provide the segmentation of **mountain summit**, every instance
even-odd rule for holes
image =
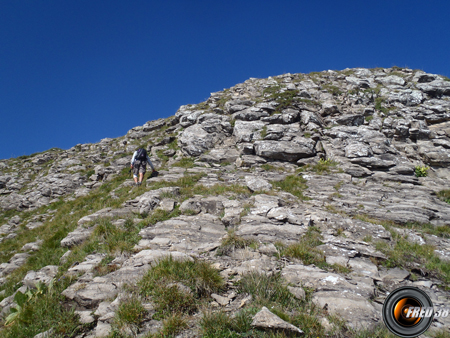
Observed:
[[[400,286],[415,286],[429,294],[435,308],[449,307],[450,254],[450,80],[443,76],[396,67],[388,69],[351,69],[303,74],[287,74],[261,79],[252,78],[233,87],[213,94],[203,103],[181,106],[173,117],[148,122],[115,139],[106,138],[95,144],[79,144],[68,150],[54,149],[38,154],[0,161],[0,316],[4,322],[0,332],[5,337],[239,337],[278,337],[301,335],[309,337],[385,337],[381,311],[385,298]],[[160,175],[146,175],[145,185],[135,187],[129,169],[132,153],[139,147],[145,147]],[[435,318],[427,334],[449,335],[450,317]]]

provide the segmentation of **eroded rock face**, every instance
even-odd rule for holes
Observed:
[[[75,305],[81,321],[95,327],[86,337],[106,336],[111,333],[119,304],[129,295],[125,283],[133,287],[158,260],[171,254],[175,259],[206,261],[218,269],[228,286],[219,294],[213,294],[211,305],[233,315],[253,302],[252,296],[236,294],[234,282],[250,272],[272,275],[280,273],[294,299],[305,299],[305,287],[311,292],[311,301],[324,313],[339,316],[353,329],[368,328],[381,322],[381,307],[387,294],[399,286],[412,285],[427,291],[436,306],[449,306],[449,292],[444,289],[437,273],[414,261],[389,269],[383,264],[389,257],[389,251],[400,239],[420,248],[426,248],[442,261],[450,261],[450,241],[429,229],[450,226],[450,206],[438,193],[450,188],[450,82],[439,75],[405,69],[359,69],[319,72],[313,75],[288,74],[266,79],[250,79],[223,92],[213,93],[204,104],[181,106],[174,117],[149,122],[131,129],[123,138],[102,140],[95,144],[79,144],[68,150],[54,149],[31,157],[0,161],[0,209],[8,212],[0,220],[0,246],[22,239],[26,230],[36,235],[5,255],[0,264],[0,287],[39,250],[52,250],[54,239],[48,237],[49,227],[58,227],[51,221],[63,219],[53,204],[77,199],[88,210],[78,219],[64,227],[60,246],[70,248],[60,259],[60,266],[45,264],[41,268],[21,274],[23,292],[41,282],[49,284],[59,271],[74,281],[63,293],[70,305]],[[106,253],[103,246],[97,247],[67,268],[67,263],[84,243],[91,239],[95,230],[105,219],[116,229],[134,231],[132,251]],[[148,153],[160,173],[148,178],[145,186],[134,188],[132,179],[123,177],[133,152],[141,141],[152,146]],[[254,317],[253,326],[271,330],[289,330],[299,335],[302,328],[295,328],[264,309]],[[312,234],[319,236],[307,253],[321,260],[314,265],[300,255],[295,258],[285,254],[284,247],[310,241]],[[100,187],[117,181],[104,201],[121,199],[121,205],[91,208],[89,197]],[[0,306],[0,316],[6,316],[14,304],[14,294],[4,294]],[[142,336],[160,329],[161,322],[148,319],[139,329]],[[441,318],[432,325],[449,330],[450,319]],[[332,325],[323,315],[318,322],[331,329]],[[416,177],[416,168],[425,170],[427,177]],[[40,214],[36,209],[47,204],[51,208]],[[189,292],[182,283],[174,283],[180,291]],[[199,333],[187,330],[184,336],[195,336]],[[153,310],[152,304],[144,304],[150,315]],[[196,177],[192,187],[189,176]]]

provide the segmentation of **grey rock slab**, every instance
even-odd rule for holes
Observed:
[[[257,140],[259,137],[259,132],[256,132],[260,130],[266,125],[264,122],[256,121],[246,122],[248,121],[243,121],[237,120],[235,124],[233,131],[233,137],[236,143],[250,142],[254,141],[254,136]]]
[[[341,125],[352,126],[358,126],[364,124],[364,116],[359,114],[347,114],[345,115],[340,117],[335,120],[336,123]]]
[[[159,205],[159,208],[165,211],[170,212],[174,210],[176,204],[175,200],[171,199],[165,199],[161,201]]]
[[[272,185],[266,180],[258,177],[252,176],[245,176],[246,185],[252,192],[257,191],[268,191],[272,189]]]
[[[92,214],[82,217],[77,223],[79,226],[87,223],[92,222],[100,218],[108,218],[108,217],[112,218],[118,216],[125,216],[125,217],[130,214],[135,210],[129,207],[128,208],[124,208],[114,209],[109,207],[100,210]]]
[[[405,80],[401,77],[393,75],[389,75],[391,76],[382,77],[378,77],[376,78],[376,82],[382,83],[384,86],[388,86],[392,85],[401,86],[405,85]]]
[[[251,214],[256,215],[266,216],[269,211],[273,208],[277,208],[280,204],[280,200],[279,198],[275,196],[271,196],[263,194],[253,196],[254,208],[251,208]]]
[[[68,258],[71,254],[72,252],[73,251],[69,250],[65,252],[61,257],[59,261],[60,265],[65,264],[67,262]]]
[[[187,212],[192,212],[197,214],[201,212],[217,215],[221,214],[224,208],[222,201],[224,199],[220,197],[209,197],[205,198],[195,197],[187,200],[183,202],[180,206],[179,210],[184,213]]]
[[[347,158],[368,157],[372,156],[373,154],[371,147],[366,144],[359,142],[354,142],[347,145],[344,150],[345,150],[345,155]]]
[[[181,216],[162,222],[158,222],[153,226],[142,229],[139,234],[142,238],[135,249],[146,247],[159,248],[160,244],[156,238],[164,238],[164,246],[167,245],[167,239],[171,240],[170,250],[186,252],[200,252],[212,250],[220,245],[220,240],[226,233],[225,226],[217,216],[202,213],[197,216]]]
[[[222,223],[226,226],[233,226],[238,225],[241,221],[241,212],[245,209],[237,207],[239,208],[225,208],[225,212],[223,217],[221,219]]]
[[[100,303],[97,309],[93,314],[99,317],[102,317],[111,312],[115,312],[117,308],[118,307],[111,304],[113,303],[106,301]]]
[[[321,115],[324,116],[335,114],[339,113],[339,109],[337,105],[333,102],[329,101],[322,103],[322,110]]]
[[[54,329],[50,329],[50,330],[40,333],[34,336],[33,338],[49,338],[53,335]]]
[[[359,258],[353,258],[348,261],[348,265],[352,270],[352,275],[362,276],[367,277],[378,277],[378,270],[377,266],[368,260],[364,260]]]
[[[39,227],[43,226],[45,224],[42,222],[30,222],[25,225],[28,229],[32,230]]]
[[[229,304],[230,300],[229,298],[218,295],[213,293],[211,296],[216,302],[222,306],[225,306]]]
[[[264,244],[259,246],[258,249],[259,252],[268,256],[272,256],[278,253],[279,252],[278,250],[273,243],[267,243],[269,244]]]
[[[264,329],[281,330],[301,335],[303,334],[303,331],[291,324],[283,320],[279,317],[271,312],[264,306],[253,318],[251,325],[258,328]]]
[[[202,154],[213,147],[221,139],[225,138],[224,134],[212,132],[212,133],[207,132],[201,125],[196,124],[186,128],[182,133],[178,140],[181,149],[191,156],[198,156]]]
[[[312,140],[304,138],[298,138],[297,142],[281,141],[257,141],[254,143],[255,153],[259,156],[276,160],[282,160],[292,162],[298,161],[300,158],[311,157],[315,155],[315,151],[314,146],[315,144]]]
[[[294,296],[295,298],[300,300],[304,300],[306,296],[306,294],[303,288],[299,287],[295,287],[289,286],[287,287],[290,293],[291,292]]]
[[[325,255],[338,256],[342,256],[352,258],[356,256],[361,256],[369,258],[372,257],[378,258],[383,260],[387,259],[385,255],[378,251],[370,245],[362,241],[354,240],[346,238],[332,236],[328,235],[324,235],[323,244],[317,247],[318,249],[323,251]]]
[[[246,238],[251,238],[263,243],[273,243],[280,241],[290,244],[296,242],[307,230],[307,226],[300,226],[287,223],[281,224],[263,223],[259,222],[255,223],[251,222],[247,222],[250,218],[243,218],[241,224],[236,232],[236,235]]]
[[[23,251],[38,251],[40,248],[43,242],[43,240],[38,240],[35,242],[31,242],[24,245],[21,249]]]
[[[270,116],[270,114],[257,108],[249,108],[242,110],[237,113],[233,114],[233,116],[236,120],[251,121],[259,120],[262,118]]]
[[[288,222],[292,224],[299,225],[304,225],[303,218],[299,215],[294,213],[294,211],[292,208],[284,207],[276,207],[274,208],[273,208],[268,212],[266,216],[267,218],[277,220],[277,221]]]
[[[332,314],[338,315],[346,321],[348,326],[354,329],[365,329],[372,326],[372,325],[380,320],[381,315],[366,298],[354,293],[347,292],[320,291],[313,294],[312,301],[321,308],[325,308]]]
[[[380,278],[384,281],[392,281],[398,283],[402,281],[410,276],[409,272],[403,269],[399,268],[395,268],[385,271],[381,271],[379,272]]]
[[[94,227],[85,228],[84,226],[79,226],[73,231],[68,234],[60,243],[61,247],[65,247],[70,248],[79,244],[83,242],[90,237],[93,231],[94,231]]]
[[[416,87],[422,91],[433,97],[438,97],[442,95],[450,95],[450,82],[441,80],[440,79],[436,79],[436,80],[430,82],[417,84]]]
[[[349,76],[344,79],[347,81],[347,82],[355,87],[362,88],[370,88],[370,84],[368,80],[366,79],[361,79],[353,76]]]
[[[348,257],[340,256],[327,256],[326,259],[327,264],[331,264],[329,265],[337,264],[346,267],[349,260]]]
[[[190,198],[192,199],[185,200],[185,201],[181,203],[179,210],[183,213],[190,212],[196,214],[200,213],[201,212],[201,208],[200,204],[198,200],[194,198]]]
[[[26,261],[30,255],[26,253],[19,253],[17,254],[16,254],[10,259],[8,263],[4,263],[0,264],[0,277],[6,276],[7,275],[13,271],[17,269],[26,262]]]
[[[58,271],[58,266],[50,265],[44,267],[38,271],[36,272],[32,270],[27,272],[27,273],[23,280],[23,284],[30,288],[36,288],[37,283],[43,283],[47,285],[51,282],[51,281],[56,275]]]
[[[170,255],[175,259],[188,260],[193,260],[188,256],[180,252],[171,252],[159,250],[142,250],[125,261],[120,269],[101,277],[96,277],[89,281],[83,282],[79,280],[61,293],[66,297],[75,301],[81,306],[88,309],[96,308],[100,303],[116,297],[124,284],[132,284],[137,282],[150,267],[152,263]]]
[[[200,160],[211,164],[214,163],[231,163],[235,161],[239,156],[239,151],[235,149],[219,149],[213,148],[208,154],[204,154],[200,156]]]
[[[132,200],[125,202],[125,208],[115,209],[106,211],[106,214],[111,214],[117,216],[122,215],[124,216],[133,211],[137,211],[141,214],[147,214],[159,205],[161,201],[161,195],[170,195],[175,196],[179,195],[179,187],[165,187],[156,190],[152,190],[148,191]]]
[[[368,168],[373,170],[376,169],[387,169],[395,166],[397,164],[393,161],[387,160],[383,160],[377,157],[358,157],[360,158],[355,158],[351,159],[351,163],[357,164]]]
[[[91,272],[95,267],[99,265],[102,260],[105,256],[105,254],[92,254],[87,256],[86,256],[85,260],[81,263],[74,266],[68,269],[68,272],[71,273],[87,272]]]
[[[95,329],[95,337],[105,337],[109,336],[112,331],[112,327],[111,324],[99,321]]]
[[[397,231],[396,232],[404,237],[409,241],[420,245],[424,245],[426,244],[425,240],[421,237],[419,233],[417,233],[412,230],[408,229],[396,228],[394,226],[393,230]]]
[[[368,298],[373,297],[375,290],[374,285],[370,285],[365,283],[351,283],[343,277],[337,274],[328,272],[311,265],[312,266],[296,265],[292,264],[283,268],[281,272],[282,276],[286,279],[287,282],[297,286],[312,288],[316,291],[327,291],[344,292],[352,293],[361,297]]]
[[[94,322],[95,320],[95,318],[91,315],[91,311],[75,311],[76,314],[80,316],[79,321],[81,324],[89,324]]]

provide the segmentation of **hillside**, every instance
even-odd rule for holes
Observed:
[[[388,337],[380,312],[386,296],[399,286],[412,285],[425,290],[437,308],[450,306],[450,80],[443,76],[397,67],[386,69],[351,69],[304,74],[286,74],[266,79],[253,79],[213,94],[203,103],[181,106],[173,117],[151,121],[130,130],[125,136],[92,144],[78,144],[68,150],[54,149],[38,154],[0,161],[0,311],[2,337],[283,337],[302,333],[306,337]],[[134,186],[129,167],[131,156],[139,145],[145,146],[160,175],[146,175],[145,185]],[[435,319],[426,337],[450,337],[450,317]],[[265,326],[258,313],[264,306],[284,320],[278,330]]]

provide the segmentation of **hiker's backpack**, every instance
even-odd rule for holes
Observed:
[[[141,148],[140,147],[137,151],[136,158],[134,158],[141,161],[145,161],[147,158],[147,153],[145,149]]]

